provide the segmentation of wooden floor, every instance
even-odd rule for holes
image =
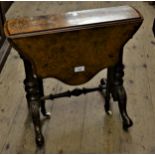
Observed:
[[[85,96],[59,99],[47,102],[47,106],[51,114],[51,119],[47,120],[42,117],[43,133],[45,137],[45,147],[40,150],[35,147],[33,124],[28,114],[27,106],[23,84],[24,76],[23,64],[17,53],[13,48],[11,52],[0,76],[0,153],[155,153],[155,38],[153,37],[152,28],[153,20],[155,13],[155,8],[146,2],[30,2],[15,2],[7,14],[7,19],[20,16],[28,16],[46,14],[75,10],[124,5],[131,5],[137,8],[144,16],[144,22],[139,30],[133,38],[126,45],[124,49],[124,56],[125,72],[124,83],[128,96],[128,112],[134,122],[134,126],[127,133],[123,131],[117,104],[111,100],[113,112],[113,115],[109,117],[105,114],[103,106],[104,104],[104,100],[100,93],[97,92],[89,94]],[[45,94],[58,92],[74,88],[54,79],[44,79],[45,90]],[[82,86],[90,87],[98,85],[101,78],[106,75],[105,70],[96,75],[92,80]]]

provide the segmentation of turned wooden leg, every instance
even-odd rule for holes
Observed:
[[[40,97],[38,86],[38,82],[36,78],[35,78],[33,74],[33,70],[30,62],[26,60],[24,60],[25,71],[26,75],[26,79],[24,81],[26,93],[26,96],[30,112],[31,113],[34,126],[36,138],[36,143],[38,146],[42,146],[44,144],[44,140],[41,130],[41,126],[40,117],[39,108],[40,104],[39,97]]]
[[[112,74],[113,86],[114,89],[112,89],[112,94],[114,101],[118,101],[119,108],[123,123],[123,129],[126,130],[133,125],[133,123],[129,116],[128,116],[126,108],[127,100],[127,98],[125,90],[123,86],[123,79],[124,73],[123,68],[124,70],[124,65],[122,63],[122,54],[123,52],[120,53],[119,61],[113,68]]]
[[[121,86],[117,88],[118,102],[119,108],[123,123],[123,129],[126,130],[133,125],[133,123],[131,119],[129,117],[127,113],[126,108],[127,98],[125,90],[123,86]]]
[[[112,113],[110,105],[110,101],[111,87],[111,77],[110,73],[111,73],[109,68],[108,67],[107,76],[107,80],[106,81],[102,79],[101,78],[101,83],[100,81],[101,85],[106,85],[106,88],[104,92],[103,93],[105,100],[105,104],[104,105],[105,111],[108,115],[112,115]]]
[[[50,113],[46,111],[45,102],[44,100],[41,100],[40,105],[41,103],[41,111],[44,117],[45,116],[48,118],[50,118]],[[44,91],[43,84],[43,80],[40,78],[38,78],[39,90],[40,97],[44,96]]]

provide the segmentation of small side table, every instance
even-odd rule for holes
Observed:
[[[83,93],[85,94],[97,90],[102,92],[105,91],[105,111],[109,114],[111,113],[109,100],[111,94],[115,102],[117,100],[122,119],[123,127],[126,131],[133,124],[126,111],[126,103],[127,99],[125,90],[123,86],[123,79],[124,71],[123,73],[124,66],[122,62],[123,56],[123,48],[127,41],[131,38],[141,25],[143,19],[139,12],[133,8],[128,6],[121,6],[119,7],[104,8],[71,12],[63,14],[25,18],[14,19],[10,20],[5,23],[5,32],[12,45],[19,53],[24,62],[26,77],[24,81],[27,101],[33,120],[36,136],[36,142],[38,146],[42,146],[44,143],[44,139],[41,130],[39,106],[43,115],[49,117],[49,115],[46,111],[45,106],[45,99],[54,99],[59,97],[72,96],[70,95],[78,96]],[[44,96],[42,78],[52,77],[56,78],[67,84],[74,85],[78,85],[86,82],[95,76],[100,70],[108,68],[107,81],[101,80],[99,87],[91,88],[76,89],[72,91],[69,91],[54,95],[52,94]]]

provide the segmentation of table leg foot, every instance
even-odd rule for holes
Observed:
[[[43,147],[44,145],[44,138],[42,134],[38,133],[36,135],[36,143],[38,147]]]
[[[36,141],[37,146],[40,147],[44,145],[44,138],[41,131],[41,126],[40,117],[39,110],[39,106],[37,101],[34,101],[30,102],[30,110],[32,117],[35,131]]]
[[[41,109],[42,115],[46,117],[46,118],[50,118],[51,117],[51,113],[49,112],[44,111],[42,107]]]
[[[122,118],[123,128],[125,131],[129,129],[128,128],[132,126],[133,124],[132,120],[130,118],[127,113],[126,106],[127,98],[125,90],[123,86],[118,86],[120,87],[117,87],[116,91],[118,102],[119,110]]]
[[[127,102],[127,97],[126,92],[123,86],[124,67],[123,63],[122,62],[123,52],[120,52],[119,60],[117,64],[115,66],[111,67],[109,74],[111,78],[112,83],[111,86],[111,93],[114,101],[118,101],[118,104],[120,113],[122,120],[123,125],[123,129],[126,130],[133,125],[133,123],[129,116],[128,116],[126,108]]]

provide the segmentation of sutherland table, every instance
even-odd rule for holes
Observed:
[[[126,111],[126,93],[123,84],[123,70],[124,66],[122,62],[123,54],[123,47],[126,43],[134,34],[138,29],[142,23],[143,19],[139,12],[133,8],[128,6],[121,6],[119,7],[104,8],[71,12],[63,14],[57,14],[44,16],[25,18],[11,19],[5,23],[5,33],[12,45],[19,53],[24,62],[26,77],[24,81],[27,101],[28,102],[28,106],[32,115],[36,137],[36,142],[38,146],[42,146],[44,143],[44,139],[41,131],[40,116],[39,108],[41,107],[41,111],[44,116],[49,116],[45,108],[45,100],[74,95],[77,96],[83,93],[85,94],[97,90],[103,92],[105,99],[105,111],[109,114],[111,113],[109,101],[110,99],[110,93],[115,101],[117,101],[122,119],[123,127],[126,131],[133,124]],[[98,72],[104,68],[108,68],[107,75],[107,80],[101,80],[99,87],[93,88],[74,89],[73,91],[67,91],[59,94],[43,96],[43,78],[50,77],[56,78],[67,84],[73,85],[77,85],[85,83],[98,73]]]

